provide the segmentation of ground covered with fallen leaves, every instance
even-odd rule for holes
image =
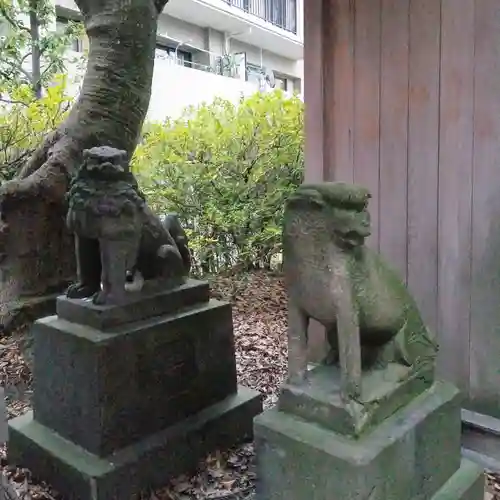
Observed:
[[[285,378],[287,361],[286,316],[286,298],[281,277],[256,272],[251,275],[241,276],[216,277],[211,284],[214,297],[231,301],[233,305],[233,315],[239,383],[259,391],[264,395],[264,405],[266,409],[276,402],[279,388]],[[180,477],[160,490],[144,493],[143,500],[245,500],[253,495],[256,476],[253,444],[246,444],[229,451],[216,451],[201,462],[198,471],[190,477]],[[29,325],[24,325],[16,334],[0,339],[0,383],[6,389],[8,418],[22,414],[29,409],[31,393],[30,348]],[[59,495],[47,485],[33,482],[30,471],[11,466],[6,459],[6,449],[1,449],[0,454],[0,465],[24,500],[61,499]],[[489,479],[489,490],[494,500],[500,500],[500,488],[492,475]]]
[[[251,275],[220,277],[211,280],[212,294],[215,298],[231,301],[233,305],[233,318],[239,383],[259,391],[264,395],[264,406],[269,408],[276,400],[279,387],[285,377],[287,361],[286,320],[286,298],[280,277],[261,273]],[[190,477],[180,477],[164,488],[153,492],[145,492],[143,500],[229,500],[246,499],[253,493],[255,481],[255,464],[252,444],[245,444],[233,450],[215,452],[202,461],[196,474]],[[24,325],[15,334],[0,339],[0,383],[5,388],[7,399],[8,418],[22,414],[30,408],[32,378],[30,368],[30,346],[29,325]],[[47,485],[37,483],[32,480],[30,471],[13,467],[7,462],[5,449],[0,449],[0,464],[24,500],[61,499],[59,495]]]

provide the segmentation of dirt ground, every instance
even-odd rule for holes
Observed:
[[[276,402],[279,388],[285,377],[287,364],[286,313],[286,299],[281,278],[260,273],[244,277],[218,277],[212,284],[213,295],[217,298],[229,300],[233,303],[233,313],[239,383],[264,393],[264,407],[269,408]],[[246,444],[232,450],[213,453],[202,461],[195,475],[188,477],[180,477],[160,490],[144,493],[143,500],[230,500],[249,499],[253,494],[256,475],[255,470],[255,459],[252,444]],[[26,332],[30,325],[25,325],[15,335],[0,339],[0,383],[5,387],[8,398],[8,416],[12,417],[24,413],[30,406],[31,387],[32,379],[29,364],[29,336]],[[0,464],[24,500],[63,499],[48,486],[33,481],[29,470],[13,468],[8,462],[4,448],[0,453]],[[500,500],[500,486],[493,476],[487,476],[487,500]]]

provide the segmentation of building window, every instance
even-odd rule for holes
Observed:
[[[296,33],[296,27],[297,7],[296,0],[265,0],[265,19],[275,25],[292,32]]]
[[[287,91],[288,89],[288,82],[287,78],[283,77],[275,76],[274,78],[275,84],[275,88],[280,89],[284,91]]]
[[[178,49],[176,50],[175,48],[159,44],[157,43],[155,53],[155,59],[168,60],[180,65],[188,67],[192,67],[192,53],[184,50]]]
[[[263,75],[263,71],[261,67],[250,63],[247,63],[246,68],[246,78],[248,82],[253,83],[259,85],[262,83]]]
[[[293,33],[297,33],[297,0],[222,0],[232,6],[245,11],[277,26]]]
[[[70,43],[68,47],[71,51],[82,53],[87,46],[84,39],[80,38],[73,38]],[[57,17],[56,22],[56,32],[61,34],[64,33],[68,25],[69,21],[67,18]]]

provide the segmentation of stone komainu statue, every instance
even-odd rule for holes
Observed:
[[[399,277],[378,254],[364,245],[365,240],[370,234],[370,221],[367,207],[370,196],[369,191],[359,186],[341,183],[324,183],[315,185],[302,184],[286,203],[283,242],[283,252],[285,279],[289,301],[289,383],[301,383],[306,378],[307,358],[307,330],[309,319],[313,318],[325,326],[330,350],[326,362],[340,364],[342,396],[356,399],[361,393],[362,371],[368,366],[384,367],[389,363],[399,363],[409,368],[407,377],[433,372],[437,346],[425,324],[412,297]]]
[[[151,211],[138,187],[137,181],[130,171],[125,151],[105,146],[83,151],[83,162],[71,184],[67,197],[68,203],[67,226],[75,236],[78,282],[67,289],[68,298],[83,298],[92,296],[95,304],[119,303],[126,297],[126,281],[131,281],[137,272],[141,273],[146,283],[154,281],[164,285],[182,284],[189,271],[191,263],[187,238],[175,214],[170,214],[162,221]]]

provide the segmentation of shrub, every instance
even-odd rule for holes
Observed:
[[[26,159],[43,140],[47,133],[56,128],[64,118],[72,100],[65,95],[66,82],[63,76],[57,78],[55,84],[48,88],[42,99],[36,100],[30,85],[21,85],[10,94],[0,108],[0,184],[13,177]]]
[[[302,182],[303,168],[303,104],[298,97],[287,98],[280,90],[270,93],[257,93],[235,105],[228,101],[217,99],[211,104],[188,109],[180,119],[167,121],[162,124],[151,124],[145,128],[142,143],[138,146],[133,159],[133,167],[153,209],[159,213],[177,212],[186,226],[194,256],[195,270],[202,274],[219,272],[236,266],[242,270],[269,268],[273,257],[281,252],[281,229],[284,200]]]

